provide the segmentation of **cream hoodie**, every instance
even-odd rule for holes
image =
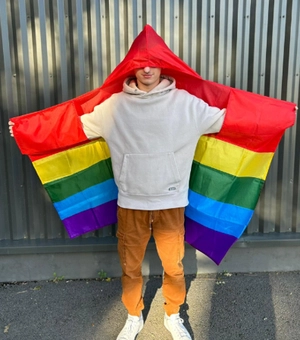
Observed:
[[[84,132],[89,139],[104,137],[110,149],[114,176],[118,189],[118,205],[124,208],[144,210],[155,210],[182,207],[188,205],[188,195],[189,179],[195,148],[199,139],[202,134],[219,132],[223,123],[225,111],[218,108],[209,106],[203,101],[183,90],[176,89],[174,79],[164,78],[151,92],[145,92],[138,89],[134,80],[127,79],[123,85],[123,92],[112,95],[109,99],[97,106],[92,113],[81,116]]]

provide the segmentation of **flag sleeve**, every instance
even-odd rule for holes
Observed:
[[[72,100],[67,102],[39,111],[28,114],[18,117],[11,118],[11,121],[15,124],[13,130],[16,142],[22,153],[28,155],[33,155],[62,149],[79,144],[88,140],[83,130],[80,118],[81,110],[83,109]]]

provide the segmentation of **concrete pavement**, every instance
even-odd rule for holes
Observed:
[[[194,340],[300,340],[300,272],[244,273],[237,274],[224,272],[225,273],[207,274],[195,276],[190,275],[186,277],[188,291],[186,304],[182,308],[181,315]],[[120,300],[121,294],[121,286],[119,277],[110,281],[88,280],[62,280],[58,277],[56,281],[43,281],[0,284],[0,339],[9,340],[114,340],[122,327],[127,314]],[[163,325],[163,302],[160,276],[145,278],[145,308],[144,312],[145,326],[136,340],[172,340],[170,335]]]

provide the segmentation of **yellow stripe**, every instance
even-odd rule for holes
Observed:
[[[274,154],[273,152],[265,153],[258,153],[243,148],[217,139],[212,137],[202,136],[199,141],[195,153],[194,160],[209,167],[240,177],[254,177],[265,180]]]
[[[44,184],[66,177],[83,170],[102,160],[109,158],[110,154],[107,144],[102,138],[83,145],[40,159],[33,162],[34,167],[42,182]]]

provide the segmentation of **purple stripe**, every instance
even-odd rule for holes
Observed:
[[[237,239],[236,237],[226,234],[222,233],[206,227],[194,221],[187,217],[185,217],[185,238],[186,242],[209,257],[218,265],[219,265],[222,260],[230,248],[235,242]]]
[[[86,233],[91,232],[117,222],[117,200],[113,200],[99,206],[79,213],[67,218],[62,221],[68,233],[70,238],[74,238]]]

